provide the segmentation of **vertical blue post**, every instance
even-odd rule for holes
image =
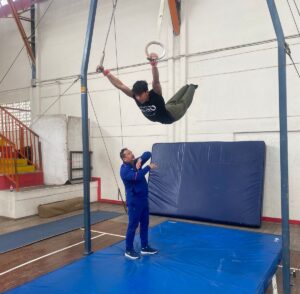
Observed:
[[[93,31],[98,0],[91,0],[86,34],[85,41],[82,63],[81,70],[81,95],[82,117],[82,131],[83,153],[83,165],[84,187],[84,227],[85,231],[84,237],[85,241],[84,252],[87,255],[91,253],[91,242],[90,219],[90,164],[89,141],[88,116],[87,81],[87,72]]]
[[[277,38],[278,46],[278,66],[279,88],[279,109],[280,131],[280,161],[281,183],[281,202],[282,224],[283,254],[282,263],[283,261],[283,286],[284,294],[290,294],[290,243],[289,220],[289,203],[288,172],[288,145],[287,122],[287,101],[286,78],[286,61],[285,38],[274,0],[267,0],[268,6]]]
[[[32,0],[31,2],[32,2],[30,9],[30,13],[31,29],[31,46],[34,57],[36,57],[35,38],[35,5]],[[33,87],[36,87],[36,64],[32,63],[32,81],[31,83]],[[36,62],[36,59],[35,60]]]

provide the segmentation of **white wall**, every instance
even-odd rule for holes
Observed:
[[[60,114],[58,115],[42,115],[36,117],[32,124],[32,129],[39,135],[41,143],[43,164],[44,180],[46,185],[61,185],[66,183],[70,178],[70,151],[82,151],[82,121],[81,117],[74,117],[70,116],[68,117],[64,114]],[[73,177],[80,177],[83,175],[79,172],[74,172]],[[76,166],[74,167],[80,167],[80,163],[77,158],[74,159]]]
[[[206,51],[273,39],[275,36],[266,1],[256,0],[251,1],[231,0],[182,0],[182,18],[181,33],[179,37],[173,37],[169,14],[167,9],[163,20],[161,40],[167,48],[167,57],[183,54],[182,58],[159,63],[160,76],[166,100],[186,82],[199,84],[192,106],[185,117],[170,127],[147,121],[129,98],[115,90],[102,75],[90,75],[88,85],[101,127],[102,135],[99,130],[92,108],[89,109],[91,128],[91,148],[93,152],[93,176],[100,176],[102,180],[102,197],[116,199],[117,189],[112,170],[105,149],[106,144],[118,183],[122,187],[119,177],[119,150],[124,146],[129,147],[137,154],[145,150],[150,150],[153,143],[158,142],[187,141],[213,141],[264,140],[267,144],[267,161],[265,186],[264,215],[270,217],[280,217],[280,188],[279,167],[277,53],[275,42],[205,55]],[[56,99],[74,82],[74,77],[58,79],[79,74],[88,13],[88,1],[57,1],[53,3],[38,28],[38,71],[39,87],[33,90],[29,88],[30,70],[26,56],[20,56],[19,66],[15,66],[5,82],[0,87],[0,101],[11,97],[20,90],[14,90],[26,86],[33,106],[33,116],[41,114],[64,114],[74,116],[81,116],[80,91],[79,81],[62,98]],[[149,41],[156,39],[157,19],[160,0],[127,0],[119,1],[116,13],[116,30],[118,61],[120,67],[145,62],[144,47]],[[287,67],[288,89],[289,137],[290,206],[291,219],[300,220],[299,197],[300,183],[297,178],[300,161],[298,154],[300,137],[300,123],[299,119],[300,105],[299,94],[300,82],[290,63]],[[89,72],[93,72],[100,59],[108,26],[112,5],[110,0],[99,1],[89,68]],[[13,56],[21,42],[11,20],[0,20],[5,26],[0,25],[1,33],[8,39],[7,44],[1,44],[0,56],[1,72],[10,64]],[[120,79],[130,87],[137,79],[151,80],[150,66],[139,66],[120,71]],[[276,0],[285,34],[289,36],[297,33],[286,2]],[[116,68],[114,30],[112,26],[106,50],[105,67]],[[300,60],[299,37],[288,40],[295,62]],[[47,1],[39,6],[39,17],[43,14],[49,3]],[[202,53],[194,56],[183,56],[198,52]],[[12,48],[8,53],[5,47]],[[15,72],[21,68],[21,74]],[[296,19],[300,26],[300,18]]]
[[[29,61],[27,57],[26,49],[21,50],[23,46],[23,42],[21,37],[18,31],[17,26],[13,18],[0,18],[0,64],[0,81],[2,81],[0,85],[0,89],[1,93],[0,102],[4,100],[6,95],[2,93],[3,91],[13,89],[19,88],[20,90],[14,93],[15,95],[8,97],[9,101],[19,101],[18,96],[26,95],[29,101],[28,90],[28,85],[30,85],[31,75],[31,70]],[[20,56],[16,60],[14,66],[10,70],[4,80],[3,78],[15,58],[20,52]],[[24,22],[23,24],[26,34],[29,35],[30,33],[30,27],[29,22]]]
[[[27,216],[34,215],[38,213],[38,206],[42,204],[52,203],[58,201],[66,200],[78,197],[83,197],[83,183],[70,185],[45,187],[39,187],[33,190],[24,190],[20,192],[1,191],[0,196],[0,216],[11,218],[22,218]],[[90,182],[90,201],[93,202],[97,201],[97,182]]]
[[[70,116],[68,117],[67,126],[67,143],[68,153],[71,151],[82,151],[82,121],[81,117],[74,117]]]
[[[43,165],[44,179],[45,184],[50,185],[64,185],[69,178],[68,175],[68,164],[67,125],[67,119],[66,115],[50,115],[37,117],[32,127],[35,133],[39,135],[41,143]]]

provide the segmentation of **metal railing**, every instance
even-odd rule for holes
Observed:
[[[17,191],[19,188],[19,178],[16,165],[17,165],[17,159],[25,159],[29,165],[33,165],[35,167],[35,171],[42,171],[42,165],[41,148],[39,136],[4,108],[0,106],[0,161],[0,173],[4,174],[14,185]]]
[[[70,154],[69,159],[70,157],[69,164],[69,178],[70,182],[74,181],[78,181],[83,180],[83,151],[70,151]],[[90,160],[91,158],[92,153],[90,150]],[[90,166],[90,170],[92,171],[92,166]]]
[[[0,133],[0,173],[5,175],[10,181],[14,186],[17,191],[19,190],[19,179],[16,167],[16,164],[18,156],[18,152],[16,147],[14,143],[2,135]]]
[[[34,166],[37,171],[42,171],[42,167],[41,152],[39,136],[24,124],[5,109],[0,106],[0,134],[2,135],[15,145],[18,154],[18,158],[22,158],[27,159],[28,163]]]

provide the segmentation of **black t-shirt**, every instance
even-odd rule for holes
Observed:
[[[134,96],[134,99],[137,105],[140,109],[145,117],[154,122],[159,122],[165,124],[170,124],[174,122],[174,120],[171,116],[166,109],[164,100],[162,96],[156,93],[152,90],[150,91],[149,92],[149,100],[146,102],[142,104],[137,101]]]

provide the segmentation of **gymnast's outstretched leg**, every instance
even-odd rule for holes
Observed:
[[[169,113],[174,120],[175,121],[176,121],[183,117],[193,100],[194,94],[198,86],[193,84],[189,84],[191,85],[186,85],[181,88],[166,104],[166,108]]]

